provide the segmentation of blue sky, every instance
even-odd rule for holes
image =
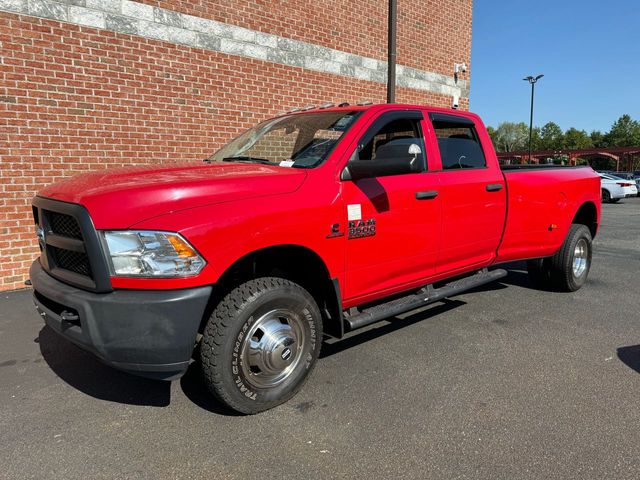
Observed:
[[[549,121],[554,121],[564,129],[574,127],[590,131],[596,129],[607,131],[615,120],[625,113],[640,121],[640,0],[533,0],[474,0],[470,109],[481,115],[487,124],[494,126],[503,121],[523,121],[529,124],[530,86],[521,79],[528,75],[545,74],[536,86],[534,125],[540,126]]]

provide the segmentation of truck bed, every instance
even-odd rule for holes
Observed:
[[[581,208],[597,208],[595,202],[599,201],[600,179],[589,166],[572,167],[539,165],[508,165],[500,166],[507,185],[508,209],[503,238],[498,250],[497,263],[519,259],[543,257],[551,255],[559,249],[577,212]],[[596,224],[591,233],[596,234]]]

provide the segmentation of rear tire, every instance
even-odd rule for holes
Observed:
[[[204,380],[211,393],[220,401],[232,409],[245,414],[254,414],[274,407],[287,401],[299,391],[313,369],[320,351],[322,335],[322,318],[316,303],[311,295],[300,286],[286,279],[273,277],[264,277],[245,282],[230,292],[215,308],[205,328],[201,344],[201,358]]]
[[[532,286],[539,289],[549,288],[550,284],[550,272],[548,259],[542,258],[527,261],[528,278]]]
[[[611,202],[611,198],[610,194],[608,190],[603,189],[602,192],[602,202],[605,203],[609,203]]]
[[[568,234],[562,246],[558,252],[550,258],[550,277],[552,285],[557,289],[563,291],[576,291],[582,287],[586,282],[591,265],[592,255],[592,239],[590,231],[585,225],[577,224],[572,224]]]
[[[579,224],[573,224],[559,251],[551,257],[529,260],[527,265],[529,280],[534,287],[542,289],[560,291],[575,291],[582,287],[586,281],[590,268],[592,256],[592,239],[590,231],[586,226]]]

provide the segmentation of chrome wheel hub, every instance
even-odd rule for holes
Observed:
[[[241,367],[247,381],[255,387],[260,388],[270,388],[278,385],[288,378],[298,365],[303,357],[305,334],[302,320],[297,313],[285,309],[271,310],[256,320],[247,332],[244,338],[241,354],[242,359]]]
[[[579,277],[584,274],[587,268],[588,256],[588,247],[587,243],[585,239],[580,239],[577,243],[574,250],[573,261],[572,267],[574,276]]]

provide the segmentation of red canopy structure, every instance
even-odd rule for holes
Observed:
[[[607,158],[613,160],[615,163],[617,171],[631,171],[640,169],[640,159],[634,157],[640,156],[640,146],[632,147],[592,148],[587,149],[567,150],[547,150],[535,151],[531,153],[531,162],[536,164],[545,163],[548,158],[555,158],[563,156],[567,158],[569,165],[576,165],[578,159],[584,159],[592,165],[593,160]],[[503,163],[515,164],[524,163],[528,163],[529,157],[528,151],[516,151],[512,152],[503,152],[497,154],[499,160]]]

